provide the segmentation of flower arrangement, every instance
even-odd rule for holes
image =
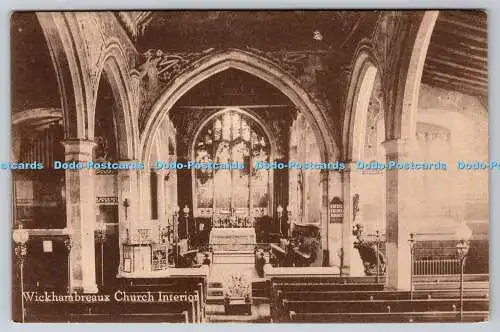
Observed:
[[[237,272],[231,275],[225,284],[225,298],[244,298],[246,302],[250,302],[251,292],[251,288],[250,283],[247,279],[245,275]]]

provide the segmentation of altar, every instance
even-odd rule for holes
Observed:
[[[214,252],[215,251],[254,251],[255,246],[256,242],[256,234],[254,228],[213,228],[210,233],[209,242]]]

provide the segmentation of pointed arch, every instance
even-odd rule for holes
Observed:
[[[189,147],[188,155],[194,160],[194,155],[195,145],[198,138],[200,134],[207,124],[213,119],[219,116],[227,111],[233,111],[240,114],[248,117],[254,121],[266,135],[269,141],[271,149],[271,160],[274,160],[277,152],[276,140],[271,133],[271,129],[267,126],[261,117],[250,110],[242,109],[238,107],[228,107],[215,112],[214,112],[202,119],[196,130],[191,144]]]
[[[343,160],[348,161],[352,161],[357,159],[361,159],[361,155],[364,141],[364,131],[366,127],[366,123],[368,114],[368,106],[372,93],[376,76],[378,72],[378,67],[374,59],[370,54],[367,49],[361,49],[358,53],[354,64],[349,87],[345,114],[344,118],[343,137],[342,145],[343,147]]]
[[[413,43],[410,57],[406,67],[402,68],[403,74],[399,76],[403,78],[399,83],[400,88],[393,111],[393,116],[394,126],[392,126],[394,131],[391,138],[398,138],[414,140],[416,132],[416,120],[418,109],[419,91],[427,53],[435,24],[439,15],[439,11],[426,11],[423,16]]]
[[[222,116],[228,112],[236,113],[243,117],[262,132],[269,145],[269,161],[274,161],[277,153],[277,147],[275,138],[272,134],[271,130],[259,116],[252,111],[243,109],[238,107],[227,107],[212,113],[204,118],[197,127],[191,143],[189,147],[188,155],[193,161],[197,160],[196,155],[196,145],[201,134],[212,120]],[[269,211],[273,211],[274,189],[274,184],[273,169],[269,170],[268,191],[268,205]],[[191,169],[192,179],[193,207],[195,215],[198,213],[198,197],[194,194],[196,191],[196,168]],[[248,201],[250,205],[250,212],[253,207],[251,195],[253,194],[251,190],[247,193],[249,194]],[[252,170],[254,164],[250,161],[248,177],[252,177]],[[249,188],[251,188],[251,182],[248,182]]]
[[[338,146],[334,139],[330,129],[327,124],[325,111],[319,106],[299,84],[295,79],[268,60],[264,58],[246,51],[232,49],[221,53],[209,54],[193,65],[191,70],[185,72],[176,78],[172,85],[165,90],[153,106],[148,117],[144,130],[141,135],[140,146],[140,156],[143,161],[150,153],[152,139],[162,120],[177,101],[182,96],[196,85],[216,74],[231,68],[249,73],[273,85],[292,101],[299,111],[303,113],[312,125],[318,141],[322,159],[326,161],[338,158]]]
[[[123,51],[118,43],[112,41],[106,48],[99,62],[101,64],[98,69],[96,82],[97,88],[104,74],[111,87],[115,103],[118,107],[116,114],[118,136],[119,158],[122,160],[134,160],[136,157],[138,132],[137,128],[134,124],[132,113],[132,93],[127,79],[129,70]],[[97,98],[99,91],[97,93],[89,112],[90,124],[88,130],[89,137],[94,137],[95,115]]]
[[[69,26],[66,18],[63,13],[51,12],[37,12],[36,14],[45,37],[56,73],[61,100],[61,104],[64,116],[63,117],[65,136],[68,138],[87,138],[88,119],[87,114],[88,104],[89,98],[92,94],[90,85],[88,79],[81,66],[82,60],[79,56],[75,45],[82,42],[80,37],[74,35]]]

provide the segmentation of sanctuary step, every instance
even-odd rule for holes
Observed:
[[[215,251],[213,254],[213,264],[254,264],[254,260],[255,260],[253,251]]]
[[[208,283],[207,294],[207,304],[216,304],[223,305],[224,303],[224,290],[222,282],[215,281],[217,282],[210,282]]]

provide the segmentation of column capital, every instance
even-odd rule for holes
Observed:
[[[154,171],[156,173],[161,176],[164,176],[169,174],[174,170],[170,169],[158,169]]]
[[[328,186],[329,183],[332,179],[332,177],[334,173],[334,171],[329,170],[325,169],[321,169],[319,173],[319,181],[320,185],[324,185]]]
[[[77,138],[67,138],[62,141],[62,143],[65,147],[82,147],[80,148],[90,147],[92,148],[97,144],[92,140]]]
[[[126,159],[124,158],[119,160],[116,162],[121,163],[132,163],[136,162],[137,163],[141,161],[134,159]]]
[[[356,162],[351,160],[348,160],[343,162],[345,166],[345,170],[344,168],[343,172],[351,172],[356,169]]]
[[[405,156],[409,155],[411,151],[413,151],[416,147],[417,142],[416,139],[400,138],[395,138],[382,142],[382,146],[385,148],[386,156]]]
[[[140,161],[131,159],[121,159],[115,162],[121,165],[126,164],[135,164],[137,165],[141,163]],[[120,169],[118,170],[118,174],[123,173],[130,173],[140,171],[144,170],[142,169],[144,168],[139,168],[129,167],[131,168],[124,169]],[[142,162],[143,166],[145,165]]]
[[[93,149],[96,145],[94,141],[83,139],[65,139],[62,143],[65,149],[65,155],[67,161],[74,160],[80,161],[84,160],[88,160],[92,159]]]

